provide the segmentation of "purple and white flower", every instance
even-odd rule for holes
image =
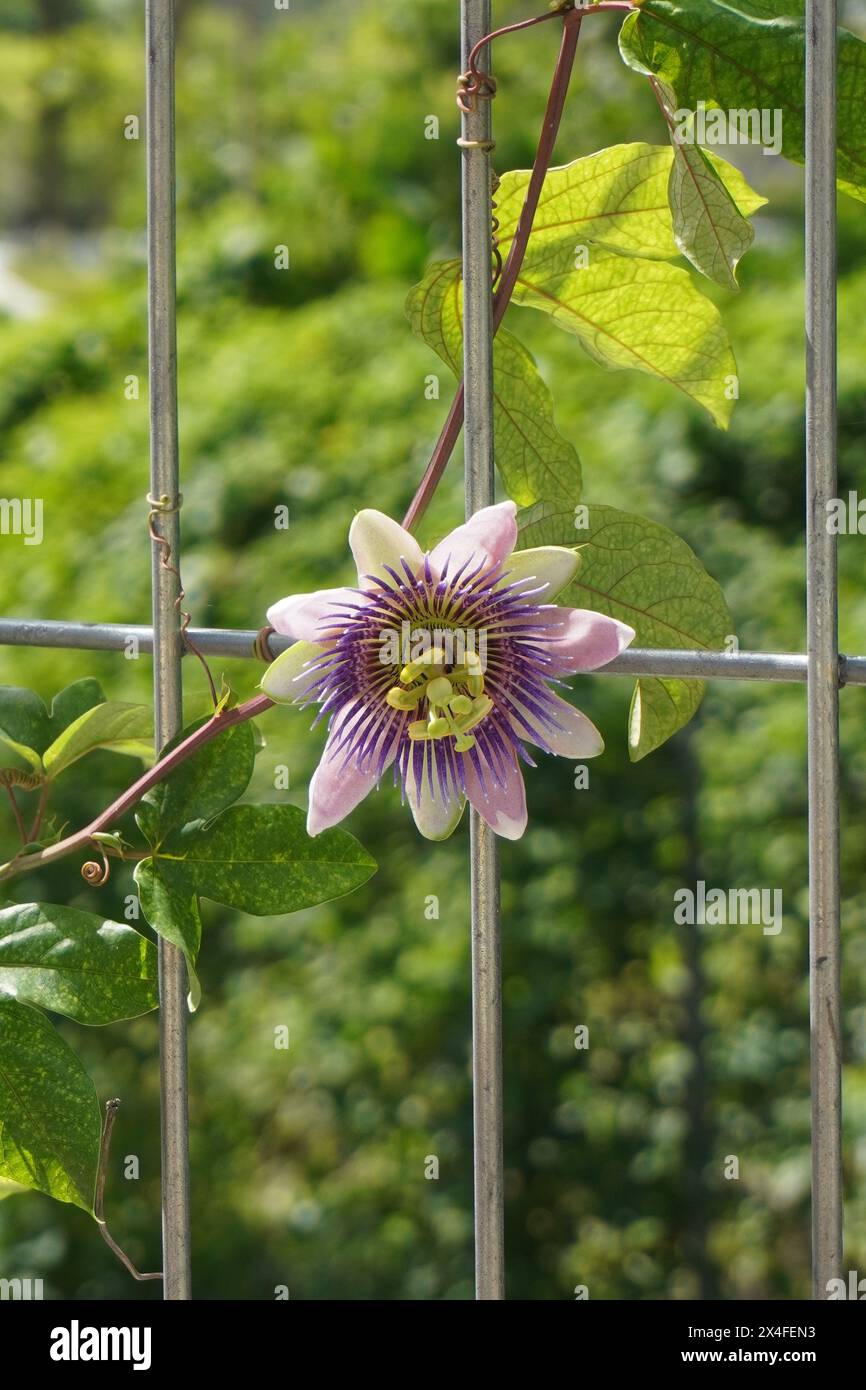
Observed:
[[[550,688],[567,675],[604,666],[635,637],[632,627],[593,611],[557,606],[550,601],[570,583],[579,565],[575,550],[552,546],[518,551],[514,502],[485,507],[425,554],[414,537],[382,512],[366,509],[355,516],[348,538],[358,570],[358,587],[328,589],[284,598],[267,610],[272,628],[297,640],[267,670],[261,687],[273,701],[318,705],[330,728],[322,757],[310,785],[308,831],[312,836],[344,819],[392,768],[423,836],[443,840],[455,830],[468,800],[499,836],[520,838],[528,819],[520,761],[535,765],[525,745],[571,759],[586,759],[603,751],[603,739],[589,719]]]

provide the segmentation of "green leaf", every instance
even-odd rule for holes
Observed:
[[[50,745],[44,752],[43,761],[47,777],[54,778],[80,758],[98,748],[139,757],[147,757],[152,751],[153,719],[149,706],[105,701],[88,710],[75,719]]]
[[[19,1195],[30,1190],[22,1184],[16,1183],[8,1179],[0,1178],[0,1201],[10,1196]]]
[[[143,1014],[157,1007],[157,958],[153,944],[130,927],[75,909],[47,904],[28,903],[0,909],[0,989],[22,1000],[65,1015],[83,1024],[99,1025]]]
[[[667,191],[672,160],[670,148],[635,142],[611,147],[547,171],[528,242],[534,253],[565,244],[573,254],[581,244],[589,243],[622,254],[655,259],[671,259],[678,254],[672,233]],[[500,249],[507,256],[530,180],[530,171],[516,170],[503,174],[495,197]]]
[[[573,258],[580,246],[591,245],[622,254],[651,259],[675,259],[682,250],[675,239],[669,203],[669,188],[674,160],[672,148],[636,142],[611,147],[547,172],[529,240],[532,256],[554,247],[567,247]],[[500,249],[507,255],[530,179],[529,171],[513,171],[503,175],[497,194]],[[753,191],[737,168],[720,159],[712,162],[740,213],[747,217],[767,202]]]
[[[653,77],[654,89],[670,129],[673,155],[668,190],[674,236],[679,249],[701,273],[728,289],[737,291],[736,267],[754,239],[754,231],[747,218],[743,216],[715,164],[701,147],[692,141],[693,122],[677,134],[674,123],[675,97],[668,85]]]
[[[681,251],[701,273],[728,289],[737,290],[736,266],[754,240],[754,229],[740,212],[707,156],[699,146],[676,144],[669,188],[675,238]]]
[[[581,485],[580,465],[576,451],[555,429],[551,397],[530,353],[514,336],[501,328],[494,341],[494,453],[496,464],[508,494],[521,505],[527,505],[543,496],[573,503],[579,500]],[[432,266],[421,283],[413,289],[406,304],[414,332],[429,344],[459,379],[463,371],[461,262],[449,261]]]
[[[199,895],[255,915],[276,915],[300,910],[346,894],[370,879],[377,864],[350,833],[335,828],[313,838],[307,836],[303,811],[293,806],[271,804],[231,806],[206,828],[187,830],[163,845],[157,860],[162,874],[191,886]]]
[[[151,858],[138,862],[133,876],[138,887],[140,905],[146,919],[158,934],[182,951],[185,957],[188,977],[188,1007],[192,1013],[197,1009],[201,998],[201,988],[195,967],[201,939],[201,922],[195,890],[185,883],[182,876],[171,872],[164,874],[162,860]]]
[[[29,689],[11,686],[0,686],[0,741],[26,762],[36,772],[42,772],[41,752],[51,739],[51,728],[49,714],[41,698]]]
[[[646,0],[641,9],[627,16],[620,33],[619,46],[624,62],[639,73],[655,75],[671,86],[680,109],[697,110],[698,102],[727,111],[781,112],[774,120],[776,136],[781,126],[781,154],[802,165],[805,158],[805,23],[798,4],[796,18],[784,17],[792,5],[758,0]],[[866,44],[849,31],[838,29],[837,184],[860,201],[866,201]],[[760,135],[761,142],[769,148],[775,133],[770,125]]]
[[[630,624],[636,631],[635,646],[683,649],[720,649],[733,624],[722,592],[684,541],[656,522],[602,505],[579,507],[576,528],[576,514],[542,504],[521,514],[519,548],[581,542],[579,574],[557,602],[602,612]],[[657,748],[688,722],[699,705],[704,689],[702,681],[641,677],[635,688],[629,722],[629,752],[634,762]]]
[[[42,1013],[12,998],[0,994],[0,1177],[74,1204],[92,1214],[101,1134],[101,1118],[94,1085],[80,1062]]]
[[[348,893],[368,880],[378,866],[349,832],[333,829],[311,839],[306,833],[304,814],[296,807],[278,805],[230,806],[206,825],[197,820],[168,838],[154,856],[137,864],[135,874],[143,913],[155,930],[185,953],[190,979],[190,1009],[196,1009],[201,993],[194,967],[200,945],[201,925],[197,898],[204,897],[255,915],[274,915],[297,911]]]
[[[754,190],[749,184],[741,171],[733,164],[711,150],[704,150],[704,154],[728,191],[738,209],[745,217],[749,217],[767,205],[768,199]]]
[[[105,702],[106,697],[100,683],[93,678],[84,678],[67,686],[53,697],[49,722],[52,740],[57,738],[66,728],[83,714],[95,706]]]
[[[22,758],[37,772],[43,772],[42,755],[52,742],[78,717],[93,706],[104,701],[105,697],[100,684],[94,678],[84,678],[61,690],[53,699],[50,714],[41,698],[33,691],[23,688],[0,685],[0,742],[4,743]]]
[[[252,723],[246,722],[228,728],[182,763],[171,775],[145,795],[136,817],[140,828],[152,845],[156,846],[172,831],[194,821],[207,821],[238,799],[247,788],[253,772],[256,748]],[[205,717],[188,726],[164,749],[163,756],[210,720]]]
[[[687,272],[664,262],[625,257],[592,246],[587,263],[576,269],[571,247],[551,245],[532,254],[531,246],[516,283],[514,302],[544,311],[560,327],[576,336],[588,355],[608,368],[632,368],[666,381],[706,409],[717,424],[726,428],[733,406],[736,365],[727,334],[717,308],[696,288]]]

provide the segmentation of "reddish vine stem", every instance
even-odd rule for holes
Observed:
[[[21,844],[23,845],[27,843],[28,839],[25,827],[19,806],[12,787],[8,782],[4,782]]]
[[[582,21],[588,15],[609,12],[630,12],[638,7],[629,0],[605,0],[586,9],[555,10],[494,32],[482,39],[471,52],[467,77],[478,78],[474,65],[483,46],[506,34],[531,27],[552,18],[561,17],[564,23],[561,47],[553,77],[542,131],[523,208],[504,270],[498,280],[493,303],[493,328],[494,334],[501,324],[519,274],[544,180],[550,163],[569,85]],[[425,471],[403,520],[403,526],[412,532],[424,513],[440,481],[460,434],[464,415],[464,387],[461,381]]]
[[[185,739],[169,754],[159,760],[149,770],[85,827],[53,845],[32,854],[18,856],[0,868],[0,881],[7,880],[19,874],[55,861],[75,851],[91,844],[94,833],[104,831],[142,799],[146,792],[163,780],[195,752],[227,729],[255,717],[274,704],[267,695],[257,695],[235,708],[214,714],[208,722]]]
[[[546,174],[549,168],[573,69],[583,11],[565,11],[561,44],[553,76],[541,133],[524,202],[508,255],[493,298],[493,332],[498,330],[513,292],[525,254],[529,236]],[[426,509],[444,472],[462,428],[464,412],[464,387],[461,381],[428,465],[403,520],[405,529],[412,531]],[[473,58],[482,45],[497,35],[489,35],[473,52]],[[542,18],[557,17],[555,12]]]
[[[47,808],[50,795],[51,783],[46,780],[42,785],[39,796],[33,821],[28,834],[28,842],[33,842],[37,840],[41,829],[44,816]]]
[[[498,29],[485,36],[474,46],[469,55],[466,75],[461,75],[461,84],[467,79],[471,79],[462,87],[457,102],[459,110],[469,113],[473,108],[466,104],[466,98],[473,99],[486,87],[491,94],[496,93],[495,81],[490,74],[480,72],[477,67],[477,60],[480,53],[484,48],[495,40],[509,34],[521,31],[558,17],[562,14],[562,10],[553,9],[545,13]]]

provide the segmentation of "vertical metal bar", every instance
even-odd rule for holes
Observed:
[[[164,501],[154,523],[170,549],[171,565],[179,565],[179,485],[175,277],[175,167],[174,94],[175,0],[147,0],[145,15],[147,97],[148,288],[151,499]],[[182,953],[161,939],[159,947],[163,1235],[164,1298],[170,1301],[191,1298],[186,1025],[187,976]],[[154,541],[152,548],[152,590],[155,726],[157,752],[179,731],[182,721],[181,648],[177,574],[163,562],[168,552]]]
[[[810,914],[810,1011],[811,1043],[813,1298],[826,1299],[828,1280],[842,1276],[841,1064],[840,1039],[839,679],[836,539],[828,529],[827,501],[837,493],[836,440],[836,0],[806,0],[806,307],[807,353],[806,463],[807,501],[807,600]]]
[[[475,1237],[476,1299],[501,1300],[505,1295],[503,1188],[501,961],[498,854],[495,835],[473,809],[470,816]],[[462,206],[464,287],[465,485],[467,517],[494,500],[493,437],[491,179],[490,163],[491,105],[483,96],[468,104],[476,108],[462,120]],[[466,71],[472,47],[491,30],[490,0],[461,0],[462,70]],[[489,47],[477,67],[487,72]]]

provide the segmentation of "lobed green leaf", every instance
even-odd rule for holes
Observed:
[[[672,223],[669,190],[675,155],[669,146],[637,142],[617,145],[547,171],[528,243],[533,256],[553,247],[566,248],[573,254],[584,244],[644,259],[675,259],[681,252]],[[496,196],[500,247],[506,255],[515,232],[531,174],[527,171],[511,171],[503,176]],[[750,188],[741,172],[721,158],[712,158],[712,165],[741,215],[747,217],[767,202]]]
[[[696,288],[687,272],[666,263],[623,256],[592,246],[587,262],[576,265],[571,247],[554,244],[532,252],[530,248],[514,289],[514,302],[545,311],[558,326],[577,337],[585,351],[599,364],[613,369],[631,368],[666,381],[705,409],[719,426],[726,427],[733,407],[736,366],[726,330],[716,307]]]
[[[271,915],[292,912],[344,895],[368,880],[377,867],[374,860],[350,833],[335,828],[311,839],[306,833],[304,812],[293,806],[268,804],[231,806],[205,828],[190,828],[163,845],[157,858],[161,873],[170,881],[187,885],[202,896],[255,915]]]
[[[722,591],[684,541],[656,522],[603,505],[586,505],[568,513],[543,503],[521,514],[519,548],[581,542],[581,566],[575,579],[558,601],[566,605],[588,608],[622,620],[636,629],[635,646],[686,649],[722,647],[731,629],[731,618]],[[628,739],[630,756],[636,762],[661,745],[691,719],[702,699],[704,687],[701,681],[643,677],[636,683],[629,719]]]
[[[622,60],[634,70],[660,78],[673,89],[679,108],[696,110],[699,101],[725,111],[781,111],[781,154],[802,165],[805,159],[805,22],[799,0],[646,0],[639,10],[627,16],[620,33],[619,44]],[[838,29],[837,185],[860,201],[866,201],[866,44],[846,29]]]
[[[164,841],[153,857],[140,862],[135,869],[142,910],[153,929],[185,953],[190,981],[190,1008],[196,1009],[202,992],[194,969],[202,936],[198,899],[204,897],[255,915],[278,915],[313,906],[349,892],[365,883],[376,870],[376,863],[350,833],[334,828],[312,839],[306,834],[304,814],[297,807],[277,805],[230,806],[209,822],[193,821]]]
[[[494,341],[494,453],[496,465],[509,496],[524,506],[544,496],[574,503],[579,500],[581,485],[580,463],[574,447],[560,435],[555,426],[551,396],[530,353],[512,334],[501,328]],[[409,297],[406,308],[415,333],[428,343],[459,379],[463,370],[462,294],[461,263],[455,260],[433,265]]]

